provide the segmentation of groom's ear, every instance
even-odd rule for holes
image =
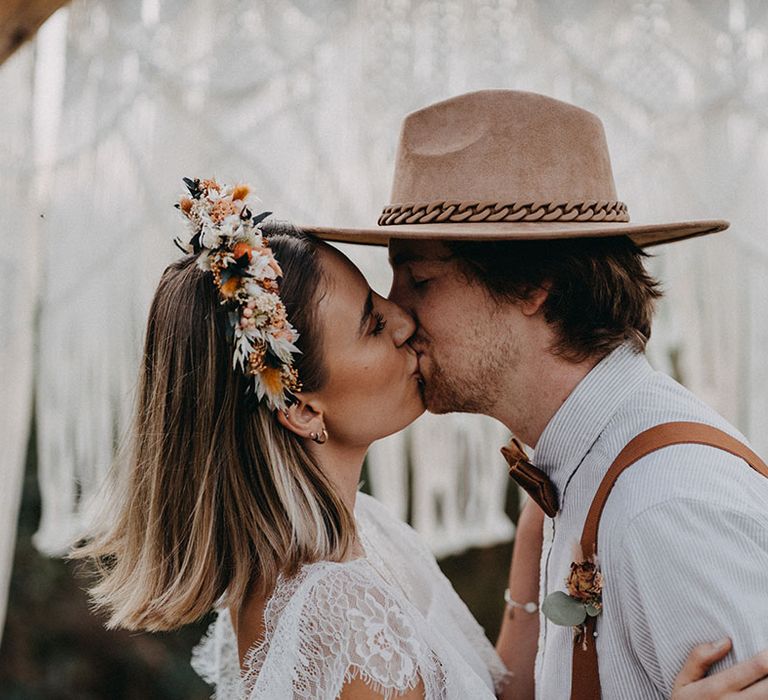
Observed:
[[[311,397],[296,394],[294,403],[283,410],[277,410],[277,420],[284,427],[302,438],[310,438],[311,434],[319,435],[325,426],[323,412],[315,402],[307,400]]]
[[[518,302],[518,306],[525,316],[533,316],[537,314],[548,297],[551,283],[547,281],[540,286],[531,288],[528,295],[525,299]]]

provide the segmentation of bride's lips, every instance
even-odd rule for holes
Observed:
[[[413,354],[413,368],[409,375],[409,378],[421,380],[421,376],[419,360],[419,354],[411,349],[411,353]]]
[[[423,385],[425,380],[421,371],[421,353],[416,352],[416,366],[411,376],[417,380],[421,386]]]

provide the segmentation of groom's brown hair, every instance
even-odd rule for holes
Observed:
[[[645,269],[643,260],[649,256],[626,236],[604,238],[582,238],[535,241],[464,241],[447,243],[465,275],[484,285],[496,301],[518,301],[527,299],[536,289],[547,288],[548,294],[543,306],[544,319],[556,328],[557,340],[552,351],[575,362],[606,355],[627,339],[639,350],[643,350],[651,333],[651,324],[655,301],[662,296],[659,284]]]

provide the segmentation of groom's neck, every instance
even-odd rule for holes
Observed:
[[[499,400],[491,415],[500,421],[520,440],[531,447],[535,447],[541,435],[549,422],[576,387],[598,362],[598,357],[579,362],[572,362],[546,351],[531,356],[527,361],[512,369],[508,384],[509,388],[504,397]]]

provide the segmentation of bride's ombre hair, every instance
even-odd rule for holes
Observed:
[[[169,630],[196,621],[216,604],[240,603],[250,590],[271,591],[279,574],[293,575],[304,562],[342,559],[354,538],[354,520],[300,437],[282,427],[263,401],[255,411],[248,406],[245,375],[232,369],[232,345],[227,339],[227,327],[210,274],[199,270],[192,254],[170,265],[163,273],[150,308],[133,427],[116,465],[110,503],[85,539],[68,556],[93,561],[98,579],[89,590],[95,610],[108,613],[107,627],[154,631]],[[262,225],[284,273],[280,293],[290,320],[300,333],[295,364],[306,392],[320,390],[325,379],[320,328],[315,314],[325,284],[318,254],[319,242],[281,224]]]

